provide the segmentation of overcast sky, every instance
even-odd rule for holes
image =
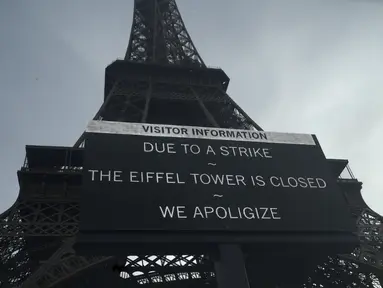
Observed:
[[[383,185],[382,181],[383,137],[383,1],[343,0],[235,0],[177,0],[180,10],[189,32],[204,61],[209,65],[222,67],[232,80],[228,92],[247,113],[266,131],[313,133],[317,135],[327,157],[348,159],[356,177],[363,182],[363,196],[368,206],[383,215]],[[45,145],[72,145],[103,102],[104,68],[118,57],[123,57],[128,43],[132,19],[133,0],[2,0],[0,4],[0,133],[1,140],[0,159],[0,213],[12,206],[18,194],[17,170],[23,165],[26,144]]]

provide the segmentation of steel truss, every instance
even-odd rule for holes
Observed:
[[[175,0],[136,0],[134,3],[134,13],[129,45],[125,56],[125,60],[140,62],[153,62],[157,63],[204,66],[204,62],[198,53],[185,26],[176,4]]]
[[[112,257],[87,257],[77,255],[73,248],[78,230],[81,186],[81,165],[74,165],[70,162],[40,169],[27,162],[19,172],[20,193],[16,203],[0,217],[0,287],[28,287],[35,288],[58,287],[91,287],[107,281],[118,284],[116,279],[132,286],[141,284],[167,287],[173,283],[186,283],[188,287],[215,285],[213,262],[204,256],[198,255],[130,255],[122,260]],[[174,0],[135,0],[134,15],[129,44],[123,63],[155,64],[157,68],[171,66],[178,68],[172,72],[153,75],[146,73],[134,73],[127,76],[121,75],[113,81],[106,79],[105,101],[93,119],[113,121],[159,123],[262,130],[226,93],[229,79],[217,69],[207,68],[197,51],[186,29]],[[382,258],[382,217],[368,209],[358,206],[355,210],[361,246],[350,255],[342,255],[318,267],[317,272],[308,282],[305,287],[318,287],[319,283],[343,284],[350,280],[341,277],[354,273],[366,283],[382,276],[383,267]],[[84,141],[81,136],[74,146],[79,148]],[[190,76],[182,76],[184,68],[190,69]],[[198,76],[198,69],[205,71],[203,76]]]
[[[383,285],[383,217],[374,212],[370,208],[352,207],[357,219],[358,234],[360,241],[360,245],[349,255],[339,255],[336,257],[330,258],[324,263],[318,266],[316,271],[304,286],[308,288],[321,287],[369,287],[373,288],[380,287],[379,285]]]

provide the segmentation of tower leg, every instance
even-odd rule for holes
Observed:
[[[215,266],[218,288],[250,288],[247,276],[243,252],[240,246],[231,244],[219,245],[219,252],[220,256],[218,261],[215,264]]]

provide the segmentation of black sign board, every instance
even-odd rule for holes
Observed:
[[[312,135],[292,134],[221,129],[93,121],[88,127],[86,137],[80,230],[84,232],[101,231],[105,232],[130,231],[183,231],[302,232],[346,232],[354,229],[345,199],[337,187],[336,180],[330,174],[326,159],[318,143]]]

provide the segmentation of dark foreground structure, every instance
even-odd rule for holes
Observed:
[[[383,282],[383,218],[368,208],[361,196],[362,183],[353,177],[346,160],[326,159],[333,177],[351,212],[357,230],[350,234],[357,235],[355,243],[349,233],[309,233],[285,231],[253,232],[202,232],[165,234],[161,232],[135,235],[122,233],[114,235],[106,232],[88,233],[80,229],[80,206],[85,208],[83,194],[85,153],[87,137],[85,132],[73,147],[59,147],[27,146],[25,163],[18,172],[20,194],[15,204],[0,217],[0,287],[28,287],[33,288],[64,287],[135,287],[139,285],[150,287],[375,287]],[[133,23],[129,44],[124,60],[117,60],[106,68],[104,103],[94,117],[97,121],[162,124],[217,128],[226,128],[259,131],[263,131],[226,93],[230,80],[222,69],[208,68],[198,53],[186,29],[174,0],[135,0]],[[106,219],[111,211],[102,209],[97,212]],[[85,218],[89,223],[89,215],[81,214]],[[311,218],[302,214],[301,218]]]

